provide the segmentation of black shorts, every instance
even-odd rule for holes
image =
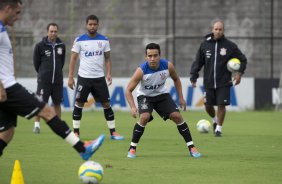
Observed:
[[[205,89],[205,94],[204,92],[205,100],[205,104],[208,105],[229,105],[230,103],[230,88],[229,86],[227,87],[223,87],[215,89]]]
[[[37,90],[36,94],[42,98],[44,102],[48,103],[48,102],[50,95],[53,103],[53,104],[58,105],[60,105],[61,102],[63,102],[63,84],[52,84],[38,83]]]
[[[110,101],[110,97],[108,87],[106,82],[105,77],[97,78],[83,78],[79,76],[78,77],[77,83],[76,87],[75,98],[77,102],[83,103],[87,102],[88,96],[90,92],[94,98],[96,102],[101,102],[101,103]]]
[[[0,103],[0,132],[4,131],[17,124],[17,115],[19,115],[28,119],[29,119],[33,117],[38,114],[45,105],[46,103],[40,100],[39,99],[36,94],[30,91],[29,91],[19,84],[18,83],[6,89],[7,96],[7,100],[4,102]]]
[[[165,120],[169,119],[169,115],[174,112],[179,112],[179,109],[171,97],[170,94],[166,93],[154,97],[140,96],[137,97],[139,114],[141,114],[147,112],[151,114],[154,109],[164,120]]]

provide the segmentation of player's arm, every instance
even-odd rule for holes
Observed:
[[[75,52],[72,51],[71,54],[69,67],[68,82],[68,86],[72,89],[74,89],[75,84],[74,77],[74,72],[77,60],[78,60],[79,54]]]
[[[7,97],[6,91],[0,79],[0,102],[2,102],[6,101]]]
[[[184,99],[182,91],[182,85],[179,77],[172,63],[170,62],[169,61],[168,66],[169,72],[171,77],[174,82],[175,87],[177,91],[179,98],[179,102],[180,108],[183,108],[181,109],[186,110],[186,101]]]
[[[111,69],[111,58],[110,51],[104,53],[105,59],[106,73],[107,71],[106,76],[106,78],[109,86],[110,85],[112,84]]]
[[[192,86],[192,87],[196,87],[196,83],[199,76],[199,72],[203,66],[204,64],[204,57],[202,53],[202,45],[201,45],[197,52],[195,61],[192,64],[190,72],[190,79]]]
[[[234,53],[232,57],[239,59],[240,61],[241,62],[239,71],[235,73],[234,78],[233,76],[234,85],[236,85],[240,84],[241,80],[241,76],[243,75],[246,68],[247,63],[247,59],[246,57],[236,45],[236,49],[235,47]]]
[[[138,112],[136,107],[134,101],[132,93],[133,91],[141,80],[143,76],[143,72],[141,68],[138,67],[132,77],[126,89],[126,97],[128,102],[131,109],[131,114],[135,119],[136,117]]]

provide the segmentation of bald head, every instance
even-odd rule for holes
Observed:
[[[218,20],[214,22],[212,28],[212,32],[214,36],[215,41],[216,40],[221,38],[224,34],[224,25],[223,21],[219,20]]]

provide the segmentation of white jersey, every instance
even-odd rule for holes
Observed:
[[[139,67],[142,69],[143,73],[144,74],[139,86],[137,88],[137,92],[136,90],[137,97],[142,95],[152,97],[156,96],[161,94],[168,93],[168,91],[165,85],[166,79],[170,76],[168,68],[168,61],[165,59],[161,59],[160,61],[160,65],[158,69],[154,70],[149,67],[149,63],[147,61],[140,65]]]
[[[4,88],[7,88],[17,83],[16,82],[14,75],[14,68],[13,53],[11,43],[6,29],[1,21],[0,22],[0,79],[4,86]]]
[[[110,46],[108,38],[98,33],[97,34],[95,38],[92,38],[87,35],[89,34],[84,34],[76,38],[73,45],[72,50],[74,52],[79,53],[80,64],[79,66],[78,75],[84,78],[97,78],[104,77],[104,62],[105,58],[104,57],[104,53],[110,51]]]

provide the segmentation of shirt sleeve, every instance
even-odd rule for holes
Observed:
[[[81,49],[80,44],[80,42],[76,40],[78,40],[78,38],[76,38],[73,44],[71,51],[78,53],[79,53]]]
[[[108,40],[105,42],[104,52],[107,52],[111,50],[110,48],[110,44]]]

